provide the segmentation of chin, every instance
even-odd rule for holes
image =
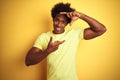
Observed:
[[[56,34],[60,34],[64,32],[65,31],[58,30],[54,30],[56,31],[52,31]]]

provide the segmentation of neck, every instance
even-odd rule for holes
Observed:
[[[55,30],[51,31],[55,34],[61,34],[65,32],[65,30],[58,32],[60,31],[53,31]]]

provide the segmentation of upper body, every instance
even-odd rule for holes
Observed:
[[[75,65],[76,65],[75,62],[77,48],[78,44],[83,38],[83,30],[81,29],[69,29],[71,30],[66,30],[61,34],[55,34],[51,31],[47,32],[48,33],[43,33],[39,36],[35,42],[34,47],[36,47],[44,51],[46,49],[49,42],[50,37],[52,37],[52,42],[59,41],[63,41],[65,42],[61,44],[58,49],[47,56],[47,80],[77,80],[76,68]]]
[[[61,65],[65,63],[66,64],[70,65],[70,55],[71,53],[73,64],[74,62],[74,56],[73,54],[75,54],[78,43],[80,40],[80,39],[84,38],[86,40],[92,39],[99,36],[103,34],[106,30],[105,26],[101,23],[99,22],[95,19],[86,15],[87,14],[81,13],[72,8],[70,8],[70,4],[67,3],[67,4],[60,3],[56,5],[52,8],[53,27],[53,31],[40,36],[42,38],[38,38],[42,41],[39,48],[36,43],[28,52],[26,56],[26,60],[25,62],[27,66],[36,64],[40,62],[42,60],[48,56],[48,64],[52,63],[52,65],[56,65],[57,63],[57,66],[59,61]],[[68,24],[72,24],[75,21],[79,19],[80,19],[84,20],[87,24],[88,22],[89,27],[84,29],[85,30],[76,30],[66,31],[65,28]],[[47,44],[44,47],[44,49],[40,46],[43,44]],[[59,68],[54,68],[57,69],[60,73],[61,69]],[[66,66],[65,68],[63,67],[62,71],[65,70]],[[74,78],[70,80],[78,80]],[[63,55],[64,54],[64,59],[63,57],[62,59]],[[71,51],[71,52],[69,51],[70,49]],[[62,36],[57,36],[60,35]],[[68,36],[71,35],[73,36]],[[40,40],[35,40],[38,41]],[[55,55],[52,54],[54,53]],[[64,53],[63,54],[62,54],[60,53]],[[62,57],[60,58],[61,55]],[[75,71],[74,69],[73,72]],[[61,50],[62,52],[60,52]],[[55,66],[51,66],[53,67]],[[73,67],[75,67],[74,65]],[[51,61],[53,62],[50,62]]]

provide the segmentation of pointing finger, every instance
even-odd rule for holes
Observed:
[[[56,45],[59,45],[65,42],[65,40],[61,41],[56,41]]]
[[[66,41],[64,40],[59,43],[61,44],[65,42]]]
[[[60,12],[60,14],[67,14],[67,12]]]
[[[67,17],[71,18],[71,14],[68,12],[60,12],[60,14],[64,14],[68,16]]]

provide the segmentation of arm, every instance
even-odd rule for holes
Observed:
[[[49,53],[47,50],[42,51],[41,49],[34,47],[32,47],[28,52],[26,56],[26,58],[25,62],[26,66],[33,65],[38,63],[44,59]]]
[[[85,29],[84,32],[84,39],[86,39],[86,40],[94,38],[101,35],[105,32],[106,32],[106,30],[105,26],[96,20],[84,14],[80,14],[81,16],[79,18],[85,21],[89,24],[90,27]]]
[[[70,18],[71,18],[70,26],[74,21],[78,20],[76,19],[81,19],[88,23],[90,27],[85,29],[84,32],[84,39],[86,39],[86,40],[94,38],[103,34],[106,30],[105,26],[93,18],[86,15],[82,13],[75,11],[73,12],[62,12],[59,14],[65,14]]]
[[[61,44],[65,41],[58,41],[52,42],[52,37],[51,37],[47,47],[43,52],[41,49],[34,47],[31,48],[28,52],[26,56],[25,62],[26,66],[33,65],[38,63],[48,56],[49,54],[57,50],[60,44]]]

